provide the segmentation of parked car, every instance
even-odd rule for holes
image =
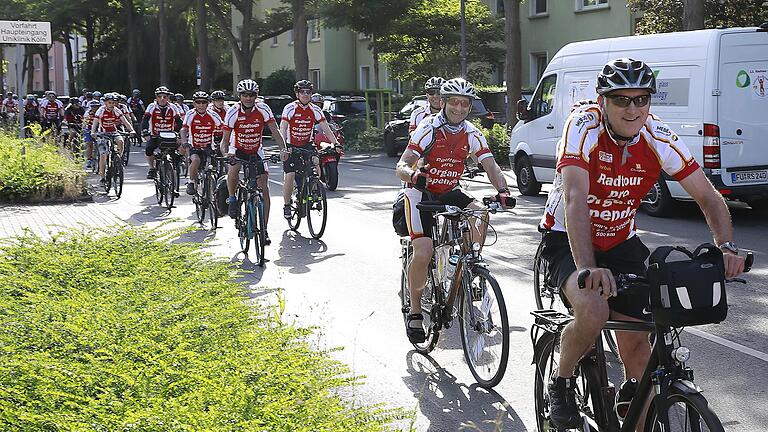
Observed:
[[[366,114],[366,98],[359,96],[342,96],[338,97],[326,96],[324,100],[323,110],[329,112],[333,121],[340,124],[346,120],[358,118],[365,118]],[[376,111],[375,107],[372,103],[368,102],[368,108],[370,112],[371,120],[375,125]]]
[[[402,108],[396,115],[396,119],[389,122],[384,129],[384,150],[387,155],[391,157],[395,157],[404,150],[408,142],[409,135],[408,131],[410,115],[416,107],[427,105],[426,96],[420,95],[415,97]],[[481,99],[474,99],[468,120],[479,119],[483,128],[492,128],[494,123],[494,114],[488,110]]]
[[[269,106],[272,111],[278,125],[280,123],[283,110],[285,106],[294,100],[294,98],[290,96],[286,95],[281,95],[279,96],[263,96],[259,98]],[[264,138],[272,138],[272,133],[269,127],[265,127],[262,134]]]

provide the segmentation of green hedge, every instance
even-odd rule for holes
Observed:
[[[473,122],[483,133],[490,147],[496,162],[501,166],[508,167],[509,163],[510,135],[507,129],[504,125],[496,124],[493,125],[492,129],[483,128],[478,120]]]
[[[69,232],[49,241],[28,234],[0,248],[0,430],[29,431],[368,431],[386,430],[388,422],[401,413],[376,407],[352,407],[336,395],[339,388],[357,383],[344,365],[330,359],[328,352],[314,351],[305,338],[311,331],[281,323],[279,309],[249,306],[244,285],[232,282],[236,275],[230,264],[212,260],[201,251],[201,243],[171,243],[176,234],[144,229],[116,228],[91,232]]]
[[[34,202],[82,197],[85,193],[85,184],[86,174],[80,162],[74,159],[70,153],[57,147],[45,139],[29,139],[21,140],[7,134],[0,134],[0,202],[20,202],[29,201]]]
[[[353,119],[344,123],[343,131],[345,142],[345,149],[350,151],[366,153],[375,152],[381,152],[383,148],[383,139],[384,131],[382,128],[372,127],[366,128],[366,124],[365,119]]]

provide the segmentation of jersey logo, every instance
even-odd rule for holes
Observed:
[[[613,163],[613,158],[612,154],[607,152],[601,151],[599,151],[599,160],[603,162],[609,163]]]

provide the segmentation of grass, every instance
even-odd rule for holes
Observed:
[[[331,359],[328,352],[314,350],[307,341],[310,330],[281,323],[279,309],[248,305],[244,287],[232,281],[238,275],[230,264],[211,260],[198,244],[179,244],[170,242],[177,234],[129,227],[93,231],[70,231],[48,240],[29,234],[0,246],[0,430],[33,431],[384,431],[389,423],[403,414],[380,407],[354,407],[337,396],[338,390],[358,383],[343,364]]]
[[[80,163],[72,158],[71,154],[50,143],[48,139],[27,139],[21,140],[8,133],[0,133],[0,202],[39,202],[53,200],[80,198],[84,193],[86,174]]]

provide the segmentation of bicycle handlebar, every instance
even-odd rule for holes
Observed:
[[[484,199],[484,208],[478,209],[473,209],[469,208],[465,209],[456,206],[443,204],[425,204],[419,203],[415,206],[421,211],[432,212],[442,216],[457,216],[461,215],[465,216],[469,216],[488,211],[492,213],[500,212],[505,210],[500,203],[493,201],[486,203]]]
[[[226,163],[230,165],[242,164],[249,165],[256,165],[257,163],[266,161],[274,163],[279,163],[280,159],[279,155],[274,154],[262,159],[258,161],[251,160],[234,157],[216,157],[215,159]]]

